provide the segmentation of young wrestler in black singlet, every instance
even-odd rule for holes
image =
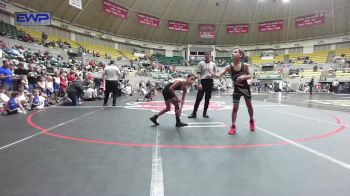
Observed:
[[[188,126],[186,125],[188,124],[181,122],[180,117],[183,106],[185,101],[185,97],[187,92],[187,87],[193,84],[193,83],[196,79],[196,76],[192,75],[188,75],[186,80],[177,80],[174,82],[170,83],[166,85],[162,92],[166,106],[166,108],[161,111],[157,114],[150,118],[150,119],[155,125],[159,125],[158,121],[157,123],[157,118],[163,114],[171,110],[171,105],[172,103],[175,107],[176,125],[176,127]],[[175,92],[177,90],[182,90],[183,92],[182,98],[180,102],[180,100],[177,96]]]
[[[245,99],[246,104],[250,118],[250,130],[255,132],[255,126],[253,116],[253,109],[251,101],[251,96],[250,87],[247,81],[251,76],[249,72],[248,65],[240,62],[244,57],[244,53],[242,49],[238,47],[235,47],[232,56],[233,63],[225,68],[220,74],[213,76],[218,77],[222,77],[226,73],[230,73],[233,83],[234,87],[233,98],[232,121],[232,125],[228,133],[228,134],[232,135],[236,133],[236,122],[237,114],[239,107],[239,102],[242,95]]]

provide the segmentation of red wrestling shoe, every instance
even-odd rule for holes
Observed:
[[[231,126],[231,127],[228,133],[230,135],[234,135],[236,132],[235,128],[236,130],[236,127],[235,126]]]
[[[250,129],[251,131],[255,131],[255,125],[254,120],[250,120]]]

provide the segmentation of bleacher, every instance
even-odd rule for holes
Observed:
[[[337,71],[333,71],[335,72],[332,72],[332,77],[341,79],[350,78],[350,72]]]
[[[159,63],[162,64],[172,64],[181,65],[183,60],[183,57],[181,56],[166,57],[166,56],[158,54],[153,55],[157,58]]]
[[[284,60],[284,55],[277,55],[279,56],[274,56],[274,58],[269,60],[263,60],[262,61],[261,56],[251,56],[251,60],[252,64],[258,65],[263,64],[270,64],[277,63],[279,61],[283,62]]]
[[[318,78],[316,79],[320,78],[322,72],[320,71],[316,71],[316,72],[312,70],[305,70],[301,72],[299,72],[299,74],[294,77],[298,78],[296,77],[303,78]]]
[[[60,40],[64,42],[64,41],[68,42],[71,46],[73,48],[77,48],[81,46],[88,50],[98,52],[102,58],[106,53],[110,55],[113,59],[121,57],[125,57],[132,60],[137,59],[137,57],[135,57],[131,51],[124,50],[120,50],[103,46],[101,45],[96,45],[84,42],[79,42],[68,39],[58,37],[53,35],[49,35],[48,37],[48,41],[52,41],[56,42]],[[40,32],[35,31],[31,29],[22,27],[17,27],[17,28],[26,33],[30,34],[32,37],[41,41],[41,37],[42,33]]]
[[[88,50],[97,52],[99,53],[101,57],[106,53],[110,55],[112,59],[118,58],[123,56],[120,52],[119,50],[113,48],[109,48],[104,46],[98,45],[94,45],[89,43],[83,42],[79,42],[79,45]]]
[[[79,42],[67,39],[52,35],[48,35],[48,41],[52,41],[57,42],[57,41],[68,42],[72,48],[77,48],[81,46],[88,50],[98,52],[102,58],[105,54],[109,54],[112,58],[116,58],[125,57],[132,60],[137,59],[131,51],[125,50],[120,50],[113,48],[106,47],[101,45],[96,45],[88,43],[83,42]],[[6,33],[9,38],[14,39],[23,34],[30,34],[34,38],[41,41],[41,36],[42,32],[38,32],[28,28],[18,26],[17,28],[13,25],[2,22],[0,24],[0,32]],[[289,59],[293,59],[295,64],[304,64],[304,58],[307,57],[313,62],[322,64],[327,62],[329,51],[323,50],[325,51],[318,51],[311,54],[293,53],[289,54]],[[258,65],[263,64],[271,64],[284,61],[284,55],[274,56],[274,59],[268,60],[262,60],[260,56],[251,56],[251,60],[252,64]],[[158,54],[156,57],[161,64],[174,64],[181,65],[183,58],[182,56],[167,57]],[[335,55],[338,56],[344,54],[348,57],[350,57],[350,48],[339,48],[335,50]],[[216,60],[221,60],[221,62],[231,63],[232,61],[231,57],[217,57]],[[190,63],[196,65],[197,65],[199,61]],[[301,60],[296,60],[299,58]]]
[[[17,30],[17,28],[13,25],[2,22],[0,22],[0,31],[1,33],[5,33],[9,38],[14,39],[15,39],[20,35],[24,34],[24,32]]]
[[[327,60],[329,52],[328,50],[324,50],[322,51],[318,51],[311,54],[309,54],[309,58],[316,63],[318,63],[322,64],[327,63]]]
[[[232,58],[230,57],[216,57],[216,59],[215,59],[218,65],[221,66],[226,66],[227,64],[231,64],[232,62]]]
[[[310,60],[314,62],[314,63],[318,63],[322,64],[327,62],[327,58],[328,58],[329,51],[325,50],[323,51],[318,51],[310,54],[296,53],[290,53],[289,55],[289,59],[293,61],[294,63],[299,64],[303,64],[306,57],[310,58],[308,59]]]
[[[345,54],[346,57],[350,57],[350,48],[337,48],[335,51],[335,55],[338,56],[342,56],[340,55]]]
[[[137,59],[137,57],[135,57],[133,53],[131,51],[127,50],[118,50],[121,55],[128,58],[128,59],[133,60]]]
[[[72,48],[78,48],[79,46],[78,42],[71,40],[63,38],[58,37],[53,35],[49,35],[47,41],[51,41],[56,42],[60,40],[60,41],[64,42],[64,41],[70,44]],[[42,37],[42,33],[40,32],[38,32],[28,28],[20,27],[19,26],[16,28],[30,35],[34,38],[40,41],[41,43]]]

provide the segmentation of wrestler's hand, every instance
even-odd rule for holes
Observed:
[[[239,76],[236,80],[237,83],[242,83],[244,80],[244,76]]]

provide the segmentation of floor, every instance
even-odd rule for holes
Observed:
[[[347,151],[350,147],[350,95],[316,94],[311,96],[307,94],[276,93],[270,94],[253,94],[253,103],[256,126],[256,132],[249,131],[249,119],[244,100],[241,101],[237,122],[237,135],[227,135],[231,120],[232,98],[229,93],[213,93],[207,119],[202,117],[202,110],[198,110],[197,119],[187,119],[192,110],[196,94],[188,95],[181,120],[190,123],[188,127],[176,128],[174,113],[165,114],[158,119],[160,126],[153,126],[148,118],[164,107],[162,97],[158,96],[151,102],[136,102],[136,97],[126,96],[118,98],[116,107],[108,106],[103,108],[101,101],[86,102],[76,107],[53,106],[41,111],[33,111],[26,115],[22,114],[0,117],[0,196],[45,196],[65,195],[80,196],[101,195],[140,196],[144,195],[161,196],[181,196],[284,195],[349,195],[350,169],[350,155]]]

